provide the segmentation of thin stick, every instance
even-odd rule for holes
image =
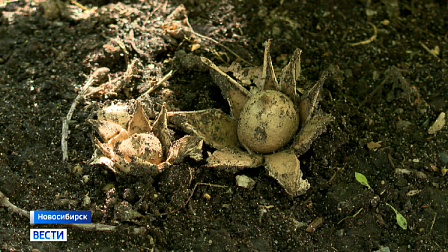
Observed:
[[[184,39],[191,43],[191,44],[195,43],[207,48],[217,57],[224,63],[228,66],[229,66],[228,62],[224,60],[218,52],[212,48],[202,43],[195,42],[191,40],[185,36],[184,35]]]
[[[65,162],[68,160],[68,151],[67,140],[69,133],[69,125],[68,125],[73,115],[75,109],[77,105],[83,98],[86,93],[88,88],[98,79],[104,74],[105,68],[99,68],[91,75],[89,79],[86,83],[82,88],[80,92],[71,105],[70,109],[66,117],[63,121],[62,131],[61,142],[62,153],[63,155],[62,161]]]
[[[388,159],[390,163],[394,170],[396,169],[394,164],[390,153],[388,153]]]
[[[117,229],[117,226],[108,225],[97,223],[93,223],[89,224],[64,224],[64,226],[76,228],[86,231],[109,231],[109,232],[118,230]]]
[[[85,11],[89,11],[92,9],[89,9],[86,7],[82,5],[76,1],[75,0],[71,0],[71,3],[79,7]]]
[[[390,76],[390,69],[388,69],[387,71],[386,69],[385,75],[386,75],[383,81],[367,96],[363,102],[362,101],[358,108],[362,107],[366,102],[370,101],[371,98],[379,92],[381,91],[385,83],[389,80]]]
[[[187,24],[189,27],[192,33],[197,36],[202,38],[207,39],[223,47],[232,54],[239,59],[245,63],[251,66],[255,66],[249,62],[245,60],[234,52],[231,49],[215,40],[214,39],[198,33],[194,31],[189,22],[188,17],[186,20]]]
[[[439,60],[440,60],[438,56],[434,51],[430,49],[423,43],[419,41],[419,44],[429,53]]]
[[[0,8],[4,7],[8,4],[14,2],[18,2],[18,0],[9,0],[11,1],[6,1],[4,2],[0,1]]]
[[[174,71],[172,70],[167,74],[163,77],[163,78],[144,93],[137,98],[137,99],[141,99],[144,96],[151,93],[152,92],[160,86],[173,75]]]
[[[20,215],[24,217],[30,218],[30,214],[29,211],[24,210],[18,207],[11,203],[7,197],[0,191],[0,207],[5,207],[12,211],[12,212]]]
[[[434,216],[431,227],[429,232],[431,233],[431,230],[432,232],[436,219],[437,215],[437,211],[434,215]]]
[[[364,41],[362,41],[354,43],[348,43],[348,45],[353,46],[361,45],[370,43],[376,39],[377,35],[377,27],[372,23],[368,22],[368,24],[369,24],[373,27],[374,31],[374,35],[370,38]]]
[[[99,223],[93,223],[89,224],[63,224],[63,226],[75,228],[86,231],[115,231],[119,230],[117,226],[101,224]],[[0,207],[4,207],[15,213],[27,218],[30,219],[30,212],[22,209],[18,207],[11,203],[7,197],[0,191]],[[133,228],[134,233],[138,233],[143,230],[141,228]]]

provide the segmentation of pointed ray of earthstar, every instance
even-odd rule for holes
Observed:
[[[275,90],[279,91],[280,89],[275,73],[272,63],[271,57],[269,52],[270,50],[271,40],[267,40],[264,53],[264,58],[262,70],[262,74],[261,78],[263,83],[263,85],[260,90]]]
[[[166,161],[166,163],[172,164],[176,164],[181,162],[186,156],[188,156],[197,161],[202,160],[202,151],[203,141],[201,137],[195,136],[186,135],[173,143],[172,147],[169,152],[169,155]]]
[[[310,119],[313,114],[315,109],[317,106],[320,99],[320,95],[325,81],[328,76],[329,76],[329,71],[328,73],[327,71],[323,73],[321,77],[312,88],[305,93],[301,98],[299,106],[300,124],[303,125]]]
[[[280,82],[279,87],[280,85],[281,92],[285,94],[294,102],[297,100],[296,82],[299,80],[301,73],[301,62],[300,57],[303,50],[297,49],[294,52],[292,57],[289,62],[282,70]]]
[[[128,124],[128,128],[127,130],[130,136],[136,133],[138,133],[151,132],[152,130],[149,121],[144,112],[143,109],[141,102],[138,100],[136,100],[136,108],[134,113]]]
[[[122,126],[116,123],[108,121],[102,120],[94,120],[88,119],[87,121],[92,125],[100,137],[103,142],[108,142],[110,139],[119,134],[122,129]]]
[[[309,182],[305,179],[302,179],[302,172],[300,169],[300,162],[297,158],[295,154],[292,150],[285,150],[269,155],[265,155],[265,167],[268,171],[270,176],[276,179],[279,183],[285,190],[289,194],[294,197],[304,194],[308,190],[310,186]]]
[[[171,147],[171,140],[170,136],[168,132],[167,117],[167,113],[166,104],[164,103],[160,112],[156,120],[153,125],[152,130],[154,134],[160,141],[162,145],[164,158],[167,158],[169,154],[169,151]]]
[[[296,136],[293,142],[292,146],[298,156],[300,156],[310,149],[310,147],[314,140],[324,132],[325,132],[327,125],[335,120],[333,116],[326,114],[320,114],[315,116],[303,125],[299,132]]]
[[[263,156],[256,154],[250,154],[247,152],[236,149],[228,148],[224,148],[214,151],[207,159],[207,166],[213,168],[219,168],[226,169],[229,171],[236,172],[242,169],[249,168],[254,168],[259,166],[263,164]]]
[[[234,119],[238,120],[240,112],[250,96],[250,92],[246,89],[239,83],[232,78],[224,72],[208,59],[202,56],[200,60],[210,68],[210,73],[216,84],[220,87],[222,95],[228,102],[231,109],[231,115]]]
[[[237,121],[218,109],[205,109],[207,110],[170,112],[167,113],[168,119],[171,123],[180,127],[186,133],[202,137],[207,144],[217,149],[225,148],[226,147],[237,148],[238,144],[237,131],[236,133],[237,125]]]

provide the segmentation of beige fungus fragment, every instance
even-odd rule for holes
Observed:
[[[445,117],[445,113],[443,112],[441,112],[438,117],[434,123],[428,130],[428,134],[434,134],[441,130],[444,126],[446,122]]]

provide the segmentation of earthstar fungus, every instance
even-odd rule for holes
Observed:
[[[217,149],[207,159],[207,167],[226,169],[235,172],[241,169],[257,167],[263,165],[268,170],[269,174],[279,182],[288,194],[295,196],[303,194],[309,189],[310,185],[307,180],[302,178],[302,174],[298,157],[306,152],[317,137],[325,131],[327,125],[334,120],[333,116],[320,112],[316,112],[321,90],[328,73],[324,74],[310,90],[299,96],[296,91],[296,83],[299,79],[301,74],[300,58],[301,50],[296,49],[290,61],[282,70],[279,81],[277,80],[269,53],[270,41],[266,42],[263,66],[261,70],[250,69],[246,71],[237,64],[233,64],[230,68],[241,70],[234,73],[238,80],[232,78],[206,58],[202,57],[201,61],[210,68],[210,74],[221,90],[223,96],[228,102],[230,106],[230,116],[218,109],[210,109],[195,111],[168,112],[167,116],[169,121],[187,133],[201,138],[207,144]],[[251,73],[256,92],[252,93],[243,86],[249,78],[246,73]]]
[[[187,135],[173,142],[168,130],[165,103],[154,122],[151,122],[147,117],[139,100],[135,100],[135,111],[132,115],[128,114],[128,105],[114,105],[103,108],[97,114],[98,120],[90,120],[90,122],[97,130],[100,140],[96,139],[95,143],[97,150],[93,156],[91,164],[99,164],[104,165],[116,173],[128,173],[137,169],[147,169],[156,175],[170,165],[181,162],[185,156],[189,156],[196,160],[202,160],[202,146],[203,142],[200,137]]]

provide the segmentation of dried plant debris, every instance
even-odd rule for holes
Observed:
[[[92,159],[91,164],[98,164],[103,165],[115,172],[128,173],[137,169],[145,169],[156,175],[164,169],[172,164],[179,163],[184,158],[188,156],[196,160],[202,159],[202,148],[203,140],[198,136],[193,136],[187,135],[173,142],[167,126],[167,112],[164,104],[160,112],[154,121],[148,119],[139,100],[135,100],[135,111],[131,116],[129,113],[130,109],[126,104],[108,106],[97,112],[98,120],[88,120],[96,129],[100,139],[96,139],[95,142],[97,149]]]
[[[445,117],[445,113],[443,112],[441,112],[436,120],[433,124],[428,130],[428,134],[435,134],[443,128],[446,122]]]
[[[377,94],[381,93],[385,84],[393,84],[386,96],[386,101],[390,102],[394,100],[401,99],[407,100],[411,105],[415,105],[424,104],[425,102],[421,96],[416,86],[411,85],[409,80],[403,76],[403,75],[409,71],[392,66],[384,72],[385,77],[383,81],[372,91],[360,105],[362,106],[373,99]]]
[[[382,141],[374,142],[372,141],[366,144],[368,149],[371,150],[377,149],[381,148],[381,145]]]
[[[205,143],[217,149],[207,158],[207,166],[215,168],[226,169],[233,172],[246,168],[252,168],[264,165],[270,175],[282,185],[287,193],[293,196],[304,194],[310,186],[307,180],[302,178],[298,157],[309,149],[313,141],[325,131],[327,125],[333,121],[334,117],[317,110],[321,90],[328,73],[324,74],[318,82],[301,97],[296,93],[296,83],[301,77],[300,56],[302,51],[297,49],[294,53],[290,62],[283,68],[278,82],[269,53],[270,41],[267,41],[265,50],[263,67],[259,70],[252,68],[245,70],[235,63],[230,68],[219,68],[206,58],[201,58],[202,62],[209,67],[212,77],[220,88],[223,96],[229,103],[231,110],[230,116],[217,109],[210,109],[198,111],[184,111],[167,113],[168,120],[172,123],[186,132],[204,139]],[[225,73],[225,71],[235,71],[236,80]],[[252,92],[245,88],[250,82],[255,83]]]
[[[94,76],[95,81],[92,86],[88,88],[86,96],[93,98],[99,98],[103,97],[108,98],[116,96],[128,87],[131,82],[134,78],[140,77],[138,74],[142,72],[143,66],[141,61],[137,58],[135,58],[127,65],[127,69],[124,74],[114,79],[110,79],[109,75],[110,71],[107,67],[103,67],[96,70]]]

